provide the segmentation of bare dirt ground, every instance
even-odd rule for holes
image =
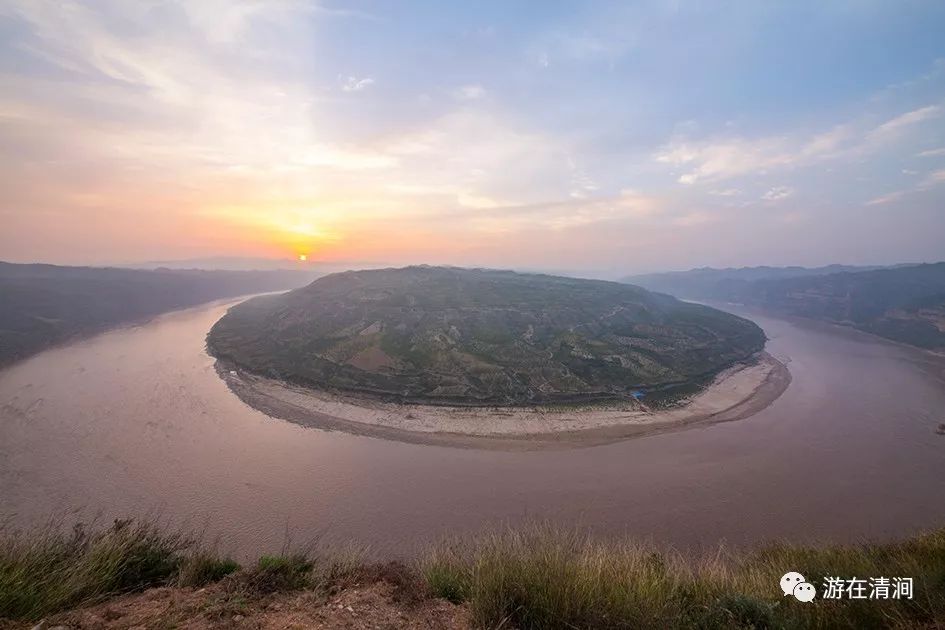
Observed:
[[[395,403],[359,398],[344,394],[310,389],[235,370],[218,363],[218,371],[234,393],[250,406],[270,416],[312,427],[409,442],[472,448],[489,448],[507,450],[527,450],[595,445],[660,432],[746,418],[767,407],[785,391],[791,380],[787,367],[767,353],[761,353],[752,360],[721,372],[710,385],[680,405],[665,409],[652,410],[636,402],[621,402],[608,404],[519,407],[453,407]]]
[[[471,627],[468,611],[465,607],[437,599],[404,600],[393,586],[385,582],[356,585],[327,598],[308,592],[283,593],[256,597],[245,597],[228,592],[220,584],[201,589],[158,588],[109,600],[105,603],[53,616],[39,623],[42,630],[112,629],[116,630],[177,628],[184,630],[200,630],[222,628],[281,630],[323,629],[378,630],[408,629],[417,630],[457,630]],[[36,624],[25,623],[5,627],[33,629]]]

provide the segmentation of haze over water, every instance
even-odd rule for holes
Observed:
[[[750,315],[769,335],[768,351],[789,365],[794,381],[771,407],[746,420],[583,449],[514,453],[414,445],[303,428],[256,412],[239,401],[219,378],[203,345],[207,330],[228,308],[220,303],[167,315],[140,327],[118,330],[66,347],[54,349],[0,372],[0,479],[5,511],[21,524],[75,507],[108,518],[158,511],[174,521],[188,520],[225,536],[241,555],[279,549],[287,529],[297,543],[324,536],[372,544],[379,552],[401,554],[437,537],[528,519],[552,519],[561,524],[581,524],[602,535],[624,532],[683,547],[713,546],[720,538],[739,545],[782,537],[797,541],[898,537],[942,524],[945,505],[939,498],[945,471],[945,437],[934,434],[945,407],[945,360],[842,328]]]

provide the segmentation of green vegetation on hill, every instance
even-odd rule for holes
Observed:
[[[747,276],[742,270],[703,270],[630,277],[625,280],[686,298],[715,300],[742,303],[787,315],[813,318],[846,325],[894,340],[929,349],[945,349],[945,262],[868,270],[819,273],[833,268],[810,270],[805,274]]]
[[[158,269],[153,271],[112,268],[70,267],[35,264],[0,263],[0,367],[65,341],[103,331],[116,325],[142,321],[162,313],[222,298],[294,288],[311,281],[315,274],[298,271],[222,271]]]
[[[619,283],[510,272],[421,266],[332,274],[285,295],[260,297],[235,306],[209,331],[208,346],[214,355],[249,371],[316,387],[433,403],[464,404],[521,404],[618,398],[638,389],[660,387],[706,377],[763,349],[765,334],[752,322],[715,310]]]
[[[188,535],[166,532],[145,521],[118,521],[110,528],[64,534],[56,527],[26,533],[0,532],[0,627],[13,627],[2,619],[28,621],[46,618],[51,624],[70,621],[68,610],[157,586],[169,586],[204,598],[164,598],[157,607],[145,597],[142,601],[155,616],[147,627],[202,627],[243,622],[249,627],[268,627],[269,614],[280,615],[279,594],[298,591],[308,596],[295,600],[296,620],[315,620],[313,613],[350,589],[383,582],[394,588],[399,627],[458,627],[447,623],[412,623],[421,602],[440,597],[468,608],[473,628],[568,629],[668,628],[717,629],[937,628],[945,624],[945,529],[895,543],[808,547],[780,544],[742,553],[723,550],[697,559],[627,540],[604,542],[577,532],[539,525],[438,544],[409,564],[371,564],[360,554],[282,552],[240,566]],[[912,577],[914,594],[906,599],[824,599],[823,582],[828,578]],[[801,572],[819,591],[814,602],[803,603],[781,593],[780,577],[789,570]],[[129,627],[127,620],[107,606],[96,627]],[[361,627],[351,614],[338,627]],[[439,608],[451,620],[450,610]]]

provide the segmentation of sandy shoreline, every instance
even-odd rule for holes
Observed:
[[[653,412],[632,403],[578,406],[543,406],[515,408],[488,407],[482,408],[431,406],[382,402],[301,387],[236,370],[218,360],[216,369],[232,391],[248,405],[270,416],[306,426],[413,443],[509,450],[529,450],[597,445],[650,434],[747,418],[770,405],[789,385],[791,377],[785,365],[763,351],[748,362],[736,365],[720,373],[710,385],[680,406]]]

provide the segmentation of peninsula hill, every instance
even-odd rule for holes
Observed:
[[[460,406],[507,406],[628,399],[638,390],[650,390],[706,379],[762,350],[766,336],[754,323],[726,313],[621,283],[491,270],[417,266],[404,268],[345,272],[322,277],[305,287],[281,295],[256,297],[232,308],[208,333],[208,350],[224,364],[258,375],[315,389],[367,396],[390,401]]]

